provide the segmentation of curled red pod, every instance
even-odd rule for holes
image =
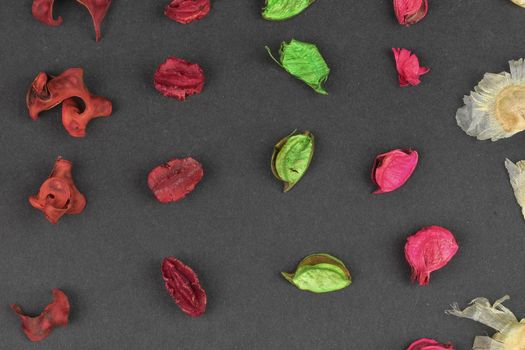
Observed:
[[[53,17],[53,8],[54,0],[33,0],[32,9],[32,15],[39,21],[47,25],[54,26],[58,26],[62,23],[63,19],[60,15],[56,20]]]
[[[72,163],[58,156],[52,172],[48,178],[41,186],[37,195],[29,197],[30,204],[35,208],[43,212],[45,216],[51,223],[56,224],[63,215],[68,214],[78,214],[82,212],[86,205],[86,200],[84,196],[76,187],[73,181],[72,174]]]
[[[184,313],[190,316],[195,317],[201,316],[205,312],[207,300],[206,294],[200,283],[196,274],[193,270],[175,257],[167,257],[163,259],[161,270],[166,289],[172,298]]]
[[[193,191],[195,187],[201,180],[204,174],[202,164],[190,157],[186,158],[180,159],[175,158],[153,169],[148,176],[148,185],[158,201],[162,203],[174,202],[183,199],[189,193]]]
[[[70,135],[74,137],[84,137],[86,133],[87,124],[93,119],[101,117],[109,117],[112,112],[112,102],[106,98],[91,94],[85,85],[83,77],[83,68],[70,68],[58,76],[53,77],[44,72],[39,73],[28,90],[26,97],[26,102],[29,112],[30,117],[35,121],[41,112],[52,108],[63,102],[62,117],[62,121],[64,126]],[[84,104],[82,109],[73,98],[79,98]]]
[[[438,270],[447,265],[457,252],[459,247],[453,234],[448,230],[439,226],[430,226],[420,230],[413,235],[409,236],[405,245],[405,256],[407,261],[411,267],[411,280],[419,282],[419,285],[428,285],[431,272]]]
[[[67,326],[69,317],[70,307],[69,301],[67,295],[59,289],[52,289],[53,301],[45,307],[45,308],[38,316],[32,317],[26,315],[23,311],[21,307],[15,304],[11,305],[12,310],[16,312],[22,322],[22,329],[30,341],[36,342],[40,341],[48,337],[54,328],[63,326]]]
[[[435,340],[426,338],[422,338],[422,339],[417,340],[410,345],[407,349],[408,350],[454,350],[454,348],[452,344],[442,344]]]
[[[380,194],[394,191],[404,185],[412,175],[418,163],[418,155],[417,151],[409,149],[404,150],[400,149],[396,149],[386,153],[378,155],[375,159],[373,164],[371,177],[374,184],[376,184],[378,188],[372,193],[376,194]]]
[[[175,57],[168,57],[166,61],[159,66],[154,75],[154,84],[156,89],[165,96],[176,98],[180,100],[185,100],[187,96],[201,93],[205,82],[204,72],[198,64],[188,62],[182,59]]]
[[[398,80],[400,87],[413,86],[418,86],[421,82],[420,77],[430,71],[430,69],[426,67],[420,66],[419,59],[415,54],[408,50],[403,48],[392,48],[396,65],[396,68],[398,76]]]
[[[112,0],[76,0],[81,4],[86,7],[90,14],[92,18],[96,36],[96,42],[100,41],[101,35],[101,25],[107,13],[112,2]]]
[[[210,12],[211,6],[210,0],[172,0],[165,8],[165,15],[171,19],[175,21],[180,23],[185,24],[204,18]]]
[[[428,0],[393,0],[394,11],[397,19],[400,24],[407,26],[418,23],[420,21],[425,17],[428,11]]]

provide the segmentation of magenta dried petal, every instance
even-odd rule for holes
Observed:
[[[438,270],[448,264],[448,263],[458,251],[459,247],[453,234],[448,230],[439,226],[432,226],[421,229],[413,235],[408,237],[405,247],[405,257],[412,269],[411,280],[419,282],[419,285],[428,285],[431,272]]]
[[[426,338],[422,338],[412,343],[407,349],[408,350],[454,350],[454,348],[452,344],[442,344],[440,343],[435,340]]]
[[[157,90],[165,96],[177,98],[184,101],[187,96],[201,93],[205,82],[204,72],[198,64],[188,62],[182,59],[175,57],[169,57],[166,61],[159,66],[154,76],[154,83]]]
[[[418,152],[410,149],[406,150],[397,149],[377,156],[374,162],[372,172],[372,181],[378,186],[377,190],[372,193],[376,194],[386,193],[398,189],[406,183],[414,171],[418,163]]]
[[[210,11],[211,7],[210,0],[172,0],[165,8],[165,15],[171,19],[182,24],[187,24],[201,19],[208,15]]]

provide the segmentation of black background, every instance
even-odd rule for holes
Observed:
[[[216,0],[207,19],[183,26],[163,16],[164,1],[115,0],[103,25],[103,40],[96,44],[89,13],[74,1],[56,1],[55,14],[65,18],[60,28],[46,27],[31,17],[31,0],[11,0],[0,4],[0,86],[1,92],[0,173],[0,349],[405,349],[410,342],[423,336],[453,342],[458,349],[469,349],[475,335],[493,334],[488,328],[443,314],[454,300],[463,305],[476,296],[496,298],[508,293],[514,298],[507,304],[521,317],[525,312],[524,223],[503,165],[506,156],[515,161],[525,158],[525,133],[495,143],[475,141],[456,126],[455,111],[485,72],[508,70],[507,60],[524,57],[525,10],[505,0],[431,0],[427,18],[408,29],[397,24],[390,1],[319,1],[295,19],[280,23],[265,22],[260,16],[261,0]],[[40,70],[55,74],[74,66],[84,67],[89,90],[114,101],[114,115],[91,122],[85,139],[70,138],[60,123],[60,107],[42,114],[38,121],[30,120],[25,104],[25,91]],[[460,243],[460,252],[446,268],[433,274],[429,287],[411,285],[403,251],[405,237],[432,223],[450,228]],[[58,154],[74,162],[74,178],[89,204],[80,216],[66,216],[54,227],[26,199],[36,192],[49,173]],[[292,271],[303,255],[326,251],[347,262],[355,282],[343,291],[319,296],[297,290],[279,275],[280,271]],[[285,73],[266,55],[265,44],[277,50],[280,42],[293,38],[317,44],[332,71],[326,86],[329,96],[321,96]],[[273,144],[295,129],[312,131],[318,139],[316,153],[310,171],[289,194],[281,194],[281,186],[271,175],[269,164]],[[156,202],[145,183],[149,170],[172,157],[193,156],[205,165],[205,177],[196,190],[181,202],[164,205]],[[208,312],[194,320],[181,312],[165,291],[160,273],[161,259],[171,254],[195,268],[208,294]],[[204,92],[183,102],[163,97],[153,88],[152,79],[156,66],[171,54],[202,65],[207,79]],[[368,173],[375,155],[397,147],[412,147],[420,151],[420,164],[407,185],[392,194],[373,196]],[[63,288],[72,303],[71,323],[35,346],[21,333],[19,320],[8,305],[17,302],[28,312],[37,313],[51,300],[51,288]],[[406,47],[419,55],[422,64],[431,68],[419,87],[399,88],[390,47]]]

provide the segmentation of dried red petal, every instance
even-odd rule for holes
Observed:
[[[166,61],[159,66],[154,76],[154,83],[157,90],[165,96],[172,97],[183,100],[190,95],[201,93],[205,81],[204,72],[198,64],[191,63],[176,57],[169,57]]]
[[[28,197],[30,204],[35,208],[43,212],[48,220],[55,225],[64,214],[78,214],[82,212],[86,205],[86,200],[83,194],[78,191],[73,181],[72,174],[72,162],[58,157],[56,161],[52,172],[46,181],[42,185],[37,195]]]
[[[422,338],[412,343],[407,349],[408,350],[454,350],[454,348],[452,344],[442,344],[432,339],[424,338]]]
[[[47,25],[54,26],[58,26],[62,23],[63,19],[60,15],[56,20],[53,17],[53,8],[54,0],[33,0],[32,9],[32,15],[39,21]]]
[[[148,180],[148,185],[151,190],[159,202],[163,203],[174,202],[183,199],[189,193],[193,191],[195,187],[201,180],[204,174],[202,164],[190,157],[182,159],[173,159],[155,168],[149,173]]]
[[[101,25],[107,13],[112,2],[112,0],[76,0],[81,4],[87,8],[92,18],[95,31],[96,35],[96,42],[100,41],[101,35]]]
[[[171,19],[175,21],[180,23],[185,24],[201,19],[208,15],[210,11],[211,7],[210,0],[172,0],[170,4],[165,7],[165,15]]]
[[[422,229],[413,235],[408,237],[405,247],[405,256],[407,261],[410,265],[412,270],[411,279],[414,281],[418,281],[420,285],[428,285],[431,272],[438,270],[447,265],[457,252],[459,248],[454,236],[449,230],[439,226],[431,226]]]
[[[23,331],[29,339],[34,342],[40,341],[49,336],[52,330],[56,327],[67,326],[70,309],[70,306],[68,298],[64,292],[58,289],[52,289],[53,301],[45,307],[41,314],[35,317],[26,316],[21,308],[21,307],[15,304],[11,305],[11,307],[19,316],[22,322],[22,327]]]
[[[417,151],[409,149],[406,150],[396,149],[377,156],[374,162],[372,170],[372,181],[379,187],[373,194],[379,194],[394,191],[405,184],[413,173],[418,163],[418,155]]]
[[[85,85],[83,78],[83,70],[80,68],[71,68],[56,77],[50,77],[44,72],[39,73],[28,90],[26,100],[30,116],[35,121],[38,117],[40,112],[50,109],[63,102],[62,119],[64,126],[70,135],[74,137],[84,137],[87,125],[92,119],[100,117],[109,117],[112,112],[112,103],[108,99],[91,94]],[[73,97],[81,98],[86,108],[82,112]]]
[[[426,74],[430,69],[426,67],[421,67],[419,64],[419,60],[417,56],[406,49],[392,48],[394,56],[396,63],[396,67],[398,75],[399,84],[402,88],[409,85],[416,86],[421,83],[420,76]]]
[[[205,312],[207,300],[206,294],[200,283],[196,274],[193,270],[175,257],[166,257],[162,263],[162,275],[165,282],[165,286],[168,292],[173,299],[183,312],[193,317],[197,317],[201,315]]]
[[[426,15],[428,11],[428,0],[394,0],[393,2],[395,14],[399,23],[408,26],[416,23],[423,19]]]

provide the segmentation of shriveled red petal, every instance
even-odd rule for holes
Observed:
[[[18,314],[22,322],[22,330],[31,341],[36,342],[47,338],[55,327],[67,326],[69,317],[70,307],[69,301],[67,295],[62,291],[58,289],[52,289],[53,298],[53,302],[47,305],[40,315],[34,317],[26,316],[20,306],[15,304],[11,305],[12,310]]]
[[[95,31],[96,35],[96,42],[100,41],[101,35],[101,25],[107,13],[112,2],[112,0],[76,0],[81,4],[86,7],[90,14],[92,18]]]
[[[51,174],[45,182],[41,186],[37,195],[28,197],[30,204],[35,208],[43,212],[46,217],[51,223],[56,224],[63,215],[68,214],[78,214],[82,212],[86,205],[86,200],[83,194],[78,191],[73,181],[72,174],[72,163],[60,157],[55,161],[54,169]]]
[[[409,50],[397,48],[393,48],[394,57],[396,62],[396,67],[398,75],[399,84],[402,88],[409,85],[416,86],[421,83],[420,76],[426,74],[429,70],[429,68],[420,66],[418,57],[414,54],[412,54]]]
[[[189,193],[193,191],[195,187],[201,180],[204,174],[202,164],[192,158],[188,157],[183,159],[174,159],[153,169],[149,174],[148,179],[148,185],[151,190],[159,202],[164,203],[177,201],[182,199]]]
[[[204,18],[210,11],[211,7],[210,0],[172,0],[171,3],[166,6],[164,14],[171,19],[180,23],[185,24]]]
[[[454,348],[452,344],[444,344],[440,343],[435,340],[426,338],[422,338],[412,343],[407,349],[408,350],[454,350]]]
[[[413,235],[408,237],[405,246],[405,256],[407,261],[411,267],[412,271],[411,278],[414,281],[418,281],[420,285],[428,285],[431,272],[438,270],[447,265],[457,252],[459,247],[453,234],[448,230],[439,226],[431,226],[422,229]]]
[[[412,175],[418,163],[418,155],[417,151],[409,149],[406,150],[396,149],[377,156],[374,162],[372,170],[372,180],[378,187],[374,194],[379,194],[393,191],[404,185]]]
[[[53,17],[53,8],[54,0],[33,0],[32,9],[32,15],[39,21],[47,25],[54,26],[58,26],[62,23],[63,19],[60,15],[56,20]]]
[[[80,68],[71,68],[56,77],[51,77],[43,72],[39,73],[28,90],[26,100],[30,116],[35,121],[38,117],[40,112],[50,109],[63,102],[62,119],[64,126],[71,136],[78,137],[84,137],[86,127],[90,120],[100,117],[107,117],[111,115],[112,111],[112,103],[108,99],[91,94],[85,85],[83,78],[83,70]],[[72,97],[77,97],[83,101],[85,108],[82,112],[79,106]]]
[[[188,62],[182,59],[175,57],[169,57],[166,61],[159,66],[154,76],[154,83],[157,90],[165,96],[176,98],[183,101],[187,96],[200,93],[203,88],[205,79],[203,70],[201,68],[198,64]]]
[[[395,14],[397,19],[400,24],[408,26],[416,23],[423,19],[426,15],[428,11],[428,0],[394,0],[393,2]]]

